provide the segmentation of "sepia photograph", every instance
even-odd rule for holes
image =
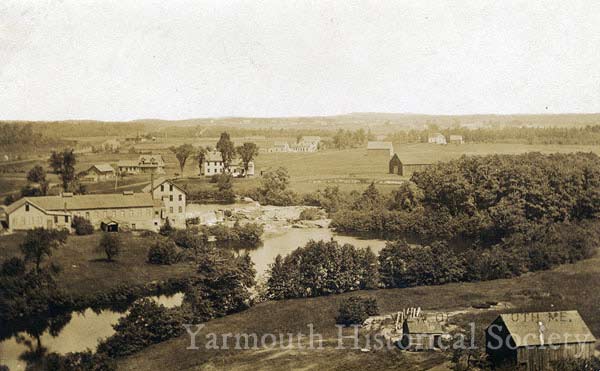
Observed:
[[[591,0],[171,0],[3,0],[0,4],[0,371],[281,370],[600,371],[600,216],[600,2]]]

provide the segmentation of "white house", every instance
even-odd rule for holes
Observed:
[[[276,141],[271,148],[268,149],[268,152],[275,153],[286,152],[290,152],[290,147],[288,143],[287,142],[277,141]]]
[[[461,135],[450,135],[449,138],[449,142],[452,144],[462,144],[464,143],[463,136]]]
[[[138,160],[122,160],[117,163],[118,172],[121,174],[137,174],[146,173],[163,174],[165,173],[164,168],[165,164],[163,160],[161,155],[148,154],[150,155],[140,155]]]
[[[217,174],[221,174],[225,172],[225,167],[222,158],[221,153],[217,151],[211,151],[206,154],[205,159],[201,167],[200,174],[206,176],[211,176]],[[231,163],[227,172],[228,173],[235,177],[246,176],[254,176],[254,162],[250,161],[248,164],[248,171],[245,170],[243,162],[239,159],[234,159]]]
[[[319,145],[321,138],[318,136],[303,136],[298,143],[293,144],[289,149],[293,152],[314,152],[318,151]]]
[[[433,144],[441,144],[439,145],[447,144],[446,139],[444,135],[440,133],[434,133],[428,137],[428,143]]]

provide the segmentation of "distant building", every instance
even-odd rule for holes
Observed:
[[[268,149],[268,152],[273,153],[280,153],[291,152],[290,147],[288,143],[279,141],[279,142],[276,141],[271,148]]]
[[[107,152],[116,152],[118,151],[120,147],[120,143],[118,140],[114,139],[110,139],[105,141],[100,145],[102,151]]]
[[[164,174],[164,168],[165,164],[163,160],[161,155],[147,154],[149,155],[140,155],[138,160],[122,160],[117,163],[118,172],[121,174],[141,174],[145,173]]]
[[[154,200],[158,200],[162,201],[163,206],[161,218],[165,220],[168,219],[171,225],[178,228],[185,228],[186,224],[186,215],[187,193],[184,189],[168,179],[158,179],[157,181],[152,183],[144,188],[143,192],[152,194]]]
[[[314,152],[318,151],[321,140],[320,136],[303,136],[298,143],[293,144],[290,148],[290,152]]]
[[[114,179],[115,175],[115,171],[111,165],[107,164],[97,164],[92,166],[80,174],[82,175],[81,179],[86,182],[94,182],[105,181],[109,180]]]
[[[153,199],[150,193],[141,193],[125,192],[121,194],[74,195],[70,193],[64,193],[58,196],[24,197],[4,208],[4,218],[5,228],[10,231],[23,230],[28,230],[40,227],[48,229],[71,229],[72,217],[78,216],[88,219],[96,229],[100,229],[102,223],[107,223],[109,219],[116,222],[121,226],[134,230],[138,229],[149,230],[158,230],[161,223],[161,217],[162,201]]]
[[[461,135],[450,135],[449,138],[449,142],[452,144],[462,144],[464,143],[463,136]]]
[[[570,358],[578,358],[589,359],[594,355],[596,339],[591,332],[577,311],[571,311],[501,314],[486,330],[486,351],[495,367],[507,367],[528,370],[545,370],[549,368],[551,362]]]
[[[254,176],[254,162],[250,161],[248,164],[248,168],[247,173],[242,161],[239,159],[234,159],[229,166],[229,169],[226,171],[222,158],[221,152],[216,151],[211,151],[206,154],[205,159],[200,169],[200,175],[209,176],[217,174],[228,173],[235,177],[250,176]]]
[[[404,162],[400,160],[398,155],[395,153],[389,161],[389,173],[407,177],[411,176],[415,172],[424,170],[433,166],[433,163],[416,163]]]
[[[444,135],[440,133],[434,133],[428,137],[428,143],[433,144],[438,144],[442,145],[447,144],[446,139]]]
[[[387,142],[369,141],[367,144],[367,155],[370,159],[374,161],[378,161],[384,159],[387,161],[393,156],[394,151],[392,142]]]

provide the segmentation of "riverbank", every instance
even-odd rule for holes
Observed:
[[[449,369],[449,353],[418,353],[402,352],[396,349],[364,352],[359,349],[349,349],[353,340],[346,340],[346,349],[336,349],[338,333],[334,323],[340,301],[350,296],[362,295],[376,298],[381,313],[390,313],[409,307],[419,306],[424,310],[447,311],[466,311],[461,320],[475,321],[480,331],[496,317],[498,311],[472,308],[487,301],[509,303],[513,310],[526,311],[549,310],[578,310],[591,330],[596,336],[600,335],[600,319],[596,314],[600,298],[595,294],[600,288],[600,258],[597,256],[589,260],[562,266],[552,270],[527,274],[515,278],[473,283],[459,283],[435,286],[355,292],[324,297],[267,302],[255,306],[243,312],[207,322],[197,337],[198,350],[186,350],[190,345],[190,337],[186,334],[178,338],[152,346],[132,356],[119,360],[119,370],[130,370],[164,368],[169,369],[207,369],[248,370],[253,369],[274,370],[299,368],[322,369],[380,369],[388,367],[410,370],[428,369],[434,367],[441,371]],[[265,334],[308,333],[308,324],[312,324],[315,331],[323,336],[323,349],[310,350],[295,346],[284,349],[278,347],[243,350],[227,349],[205,349],[205,334],[245,333],[257,335],[259,339]],[[351,335],[353,330],[347,329],[343,335]]]

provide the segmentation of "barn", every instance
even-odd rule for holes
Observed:
[[[410,177],[414,172],[421,171],[428,168],[434,164],[428,163],[416,163],[402,162],[399,158],[395,153],[389,161],[389,174],[396,174],[402,176]]]
[[[393,145],[391,142],[385,142],[369,141],[367,144],[367,156],[371,161],[377,162],[381,159],[385,159],[387,162],[391,158],[394,152]]]
[[[531,371],[548,369],[553,361],[571,358],[580,358],[587,359],[593,357],[595,346],[595,338],[577,311],[520,313],[502,314],[486,328],[486,352],[495,367],[510,367]]]
[[[442,343],[442,339],[448,335],[443,327],[444,323],[431,318],[421,317],[412,317],[405,320],[402,327],[402,337],[400,341],[400,345],[402,349],[415,351],[424,350],[433,350],[439,348]]]

